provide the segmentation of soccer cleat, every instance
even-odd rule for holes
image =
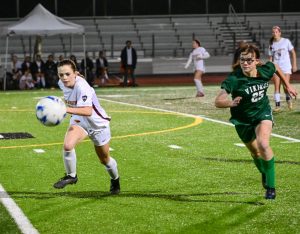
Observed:
[[[266,174],[264,173],[262,173],[262,185],[264,189],[267,189],[266,178]]]
[[[291,100],[287,102],[288,106],[288,109],[291,111],[293,109],[293,105]]]
[[[265,195],[265,199],[275,199],[276,195],[276,193],[275,188],[267,188]]]
[[[196,97],[204,97],[205,96],[203,92],[198,91],[196,95]]]
[[[53,187],[57,189],[61,189],[65,187],[66,185],[71,184],[76,184],[78,180],[77,175],[75,177],[69,176],[71,175],[67,175],[63,177],[60,180],[54,184]]]
[[[278,113],[281,112],[281,108],[277,106],[277,107],[274,108],[273,111],[274,112]]]
[[[119,179],[121,178],[117,178],[116,180],[111,179],[110,192],[110,194],[115,195],[120,193],[120,184]]]

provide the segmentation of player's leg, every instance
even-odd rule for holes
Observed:
[[[97,131],[90,135],[90,137],[94,143],[95,151],[100,161],[105,167],[105,168],[109,175],[111,180],[110,191],[111,194],[116,194],[120,193],[120,182],[117,164],[116,160],[112,157],[110,155],[109,146],[109,142],[111,138],[110,130],[109,126],[108,126],[98,131]]]
[[[289,110],[292,110],[293,106],[292,105],[292,99],[290,95],[284,86],[283,86],[285,94],[286,100],[288,107]],[[289,82],[290,82],[290,74],[285,73],[286,80]]]
[[[59,189],[64,187],[69,184],[73,184],[77,182],[76,165],[77,162],[76,157],[75,146],[80,142],[87,136],[87,132],[81,127],[76,125],[71,125],[67,131],[67,132],[65,136],[63,150],[63,159],[66,172],[66,175],[59,180],[59,181],[54,184],[54,187]]]
[[[235,125],[236,132],[238,133],[239,137],[244,143],[250,152],[252,157],[254,161],[254,163],[261,174],[262,182],[263,187],[266,188],[266,177],[263,165],[263,159],[261,158],[261,154],[258,147],[257,143],[255,130],[255,126],[247,125]]]
[[[277,112],[281,111],[280,110],[280,78],[276,75],[273,76],[274,86],[274,93],[275,107],[274,111]]]
[[[196,97],[203,97],[204,95],[204,91],[203,87],[202,80],[203,71],[199,70],[196,70],[194,74],[194,82],[196,86],[197,92]]]
[[[262,163],[263,165],[263,169],[266,175],[266,181],[267,189],[265,198],[268,199],[275,199],[276,195],[275,190],[275,165],[273,153],[269,143],[270,139],[270,134],[271,136],[273,122],[270,120],[263,120],[257,126],[255,130],[256,133],[257,145],[263,159]]]
[[[265,188],[267,188],[266,181],[266,175],[264,169],[263,162],[263,158],[262,160],[261,155],[258,148],[256,139],[254,139],[254,140],[244,144],[246,145],[246,146],[250,152],[253,159],[254,163],[261,174],[262,180],[262,186]]]
[[[245,144],[248,149],[250,152],[255,164],[257,168],[260,172],[260,173],[264,173],[263,167],[262,164],[262,160],[261,155],[258,148],[256,139],[253,140],[253,141],[246,143]]]

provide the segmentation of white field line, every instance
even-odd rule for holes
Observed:
[[[38,230],[36,229],[35,228],[28,219],[19,207],[14,201],[7,193],[1,184],[0,185],[0,201],[4,206],[7,210],[11,216],[15,221],[15,222],[20,230],[23,234],[39,234]]]
[[[164,112],[173,113],[185,116],[194,117],[201,117],[201,118],[211,122],[213,122],[225,125],[231,126],[233,127],[234,125],[228,122],[218,120],[210,118],[200,115],[196,115],[184,113],[173,111],[163,109],[159,108],[151,107],[135,104],[128,103],[124,102],[117,101],[101,98],[101,100],[102,100],[114,103],[131,106],[138,107],[146,109],[155,110]],[[292,137],[283,136],[278,134],[272,133],[271,135],[275,137],[287,140],[293,142],[300,142],[300,139],[290,138]]]

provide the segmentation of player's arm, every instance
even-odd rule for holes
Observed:
[[[273,61],[273,56],[269,56],[269,61],[273,62],[271,61]]]
[[[91,116],[92,114],[93,109],[92,106],[85,106],[83,107],[67,107],[67,113],[76,115],[85,116]]]
[[[297,62],[295,49],[293,49],[289,52],[291,53],[292,63],[292,71],[295,72],[297,71]]]
[[[235,99],[231,100],[230,100],[228,96],[229,96],[227,92],[223,89],[221,89],[221,90],[215,99],[215,106],[219,108],[226,108],[233,107],[237,106],[242,98],[243,97],[236,97]]]
[[[190,65],[192,61],[192,52],[189,56],[188,60],[185,65],[185,69],[187,69]]]
[[[297,92],[295,88],[292,86],[291,86],[289,82],[286,78],[284,74],[277,64],[274,64],[276,69],[276,70],[275,74],[280,78],[286,88],[286,89],[290,95],[295,97],[297,96]]]

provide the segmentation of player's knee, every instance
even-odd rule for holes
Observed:
[[[258,142],[258,145],[259,151],[264,152],[266,152],[270,147],[268,142],[266,141],[260,141],[262,142]]]
[[[74,149],[74,145],[69,143],[64,143],[63,147],[64,151],[72,151]]]

